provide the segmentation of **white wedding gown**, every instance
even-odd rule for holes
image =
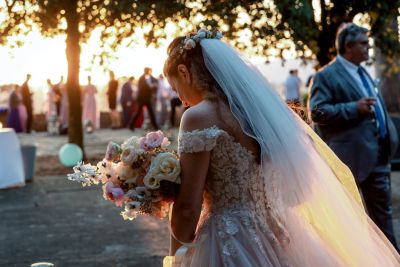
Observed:
[[[306,241],[303,247],[290,239],[285,224],[285,218],[278,218],[270,207],[266,189],[270,192],[274,184],[264,184],[263,175],[276,175],[271,168],[268,174],[262,173],[261,165],[256,161],[256,157],[225,131],[214,126],[210,128],[181,133],[179,137],[179,153],[191,153],[203,151],[211,151],[210,163],[204,196],[203,208],[196,234],[195,247],[190,248],[183,258],[181,266],[226,266],[257,267],[302,266],[306,267],[347,266],[400,266],[399,255],[393,250],[386,254],[385,258],[377,259],[370,255],[341,255],[327,240],[321,240],[316,232],[304,222],[298,224],[298,236],[304,235]],[[297,258],[290,255],[294,249],[305,254]],[[297,260],[302,257],[307,259]]]

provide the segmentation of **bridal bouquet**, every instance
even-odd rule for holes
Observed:
[[[102,183],[103,195],[105,199],[110,201],[121,207],[124,205],[124,210],[121,214],[123,218],[133,220],[139,214],[145,214],[161,218],[166,217],[168,213],[169,203],[171,203],[179,190],[180,178],[180,164],[176,152],[167,148],[170,143],[161,131],[147,133],[146,137],[140,137],[133,136],[120,145],[114,142],[109,142],[104,159],[95,166],[81,162],[73,168],[74,173],[68,175],[68,179],[77,182],[81,182],[83,186],[87,186]]]

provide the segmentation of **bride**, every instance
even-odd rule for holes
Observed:
[[[179,139],[179,149],[182,172],[180,192],[173,206],[170,224],[172,236],[170,255],[174,255],[177,249],[182,245],[188,248],[180,266],[295,266],[314,267],[325,266],[400,266],[400,257],[390,243],[365,213],[353,181],[346,168],[308,127],[285,105],[263,77],[242,55],[220,40],[221,34],[200,30],[197,34],[176,38],[168,47],[168,58],[164,67],[164,73],[184,104],[190,107],[182,117]]]

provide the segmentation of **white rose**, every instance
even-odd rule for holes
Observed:
[[[125,165],[123,162],[119,162],[116,167],[116,170],[117,174],[122,181],[128,180],[131,182],[137,181],[136,180],[137,172],[131,167],[129,165]]]
[[[133,146],[125,146],[122,152],[121,157],[121,161],[126,165],[130,165],[137,160],[138,156],[138,154],[136,150]]]
[[[188,50],[192,49],[196,47],[196,42],[192,39],[189,38],[185,40],[184,43],[184,49]]]
[[[140,148],[135,150],[137,151],[136,152],[138,156],[144,155],[146,152],[146,151]]]
[[[122,149],[124,149],[128,147],[140,148],[139,147],[139,137],[135,136],[132,136],[132,137],[124,141],[125,142],[121,145]]]
[[[159,188],[161,180],[166,180],[177,183],[180,183],[180,179],[179,177],[181,169],[180,168],[180,164],[176,157],[172,153],[166,152],[165,153],[161,153],[156,156],[152,161],[148,172],[144,178],[144,183],[148,188],[155,189]]]

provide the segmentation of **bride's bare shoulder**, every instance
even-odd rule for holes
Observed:
[[[215,108],[212,103],[210,103],[207,101],[203,101],[195,106],[191,107],[185,111],[182,117],[181,124],[181,130],[186,131],[190,131],[198,129],[203,129],[211,127],[217,124],[217,122],[215,119]]]

